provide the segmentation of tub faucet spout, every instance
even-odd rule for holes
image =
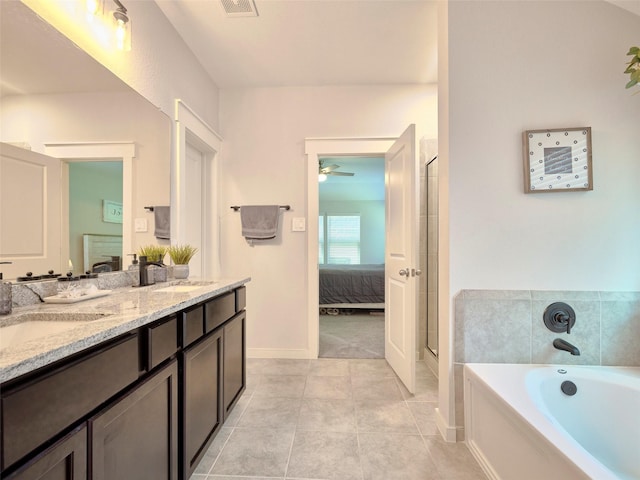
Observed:
[[[553,342],[553,346],[557,349],[566,351],[570,353],[575,356],[579,356],[580,352],[578,348],[570,343],[560,338],[556,338]]]

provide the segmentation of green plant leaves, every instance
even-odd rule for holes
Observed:
[[[630,47],[629,51],[626,55],[631,55],[632,57],[627,66],[624,73],[630,75],[630,79],[624,88],[630,88],[636,85],[640,82],[640,48],[636,46],[633,47]]]

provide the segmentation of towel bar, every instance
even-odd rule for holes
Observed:
[[[279,208],[289,211],[291,207],[289,206],[291,205],[280,205]],[[238,211],[241,209],[241,206],[231,206],[230,208],[237,212]]]

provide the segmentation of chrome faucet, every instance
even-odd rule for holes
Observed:
[[[572,355],[577,356],[581,355],[579,349],[570,343],[560,338],[556,338],[553,342],[553,346],[557,349],[569,352]]]
[[[155,265],[160,267],[164,267],[163,263],[157,262],[147,262],[147,256],[139,256],[139,286],[147,286],[155,284],[155,281],[149,281],[149,274],[148,267],[151,265]]]

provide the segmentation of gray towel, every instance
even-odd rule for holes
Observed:
[[[155,228],[154,236],[159,239],[170,239],[170,206],[154,206]]]
[[[245,238],[255,240],[262,240],[275,238],[278,229],[279,205],[261,205],[259,206],[241,206],[240,212],[241,214],[242,234]]]

